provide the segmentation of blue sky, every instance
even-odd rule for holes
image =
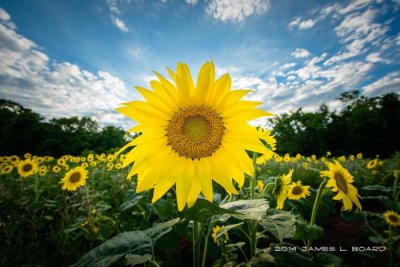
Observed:
[[[137,85],[147,87],[154,69],[166,75],[165,66],[175,68],[178,61],[188,63],[194,77],[204,61],[213,59],[218,75],[230,72],[234,88],[250,88],[255,91],[247,98],[264,102],[262,109],[278,114],[302,107],[306,110],[316,110],[321,103],[327,103],[333,110],[341,107],[336,99],[342,92],[357,89],[367,96],[375,96],[390,92],[400,92],[400,0],[311,1],[273,0],[60,0],[1,0],[0,5],[0,97],[15,101],[48,117],[73,116],[90,116],[104,125],[110,124],[127,128],[134,123],[113,111],[120,103],[140,98],[132,87]]]

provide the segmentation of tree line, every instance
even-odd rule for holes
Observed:
[[[295,154],[324,156],[328,150],[335,155],[342,155],[355,154],[361,152],[366,156],[371,157],[378,155],[382,157],[389,157],[395,152],[400,150],[400,94],[392,93],[370,98],[361,95],[359,91],[350,91],[342,94],[339,99],[345,107],[339,111],[331,111],[323,103],[316,112],[306,112],[301,109],[279,115],[270,119],[269,123],[273,125],[272,132],[277,140],[278,152],[282,154],[286,153]],[[47,120],[39,114],[16,103],[8,100],[0,100],[0,155],[22,155],[27,152],[39,155],[45,155],[60,156],[65,154],[78,155],[90,151],[98,153],[109,152],[123,146],[126,142],[124,129],[113,126],[108,126],[101,128],[97,122],[87,117],[54,118]]]
[[[338,98],[345,107],[339,111],[330,111],[326,105],[322,104],[316,112],[304,112],[301,108],[295,111],[283,114],[273,118],[270,121],[274,126],[272,131],[277,140],[278,148],[278,152],[283,153],[310,155],[314,154],[322,157],[328,151],[335,155],[344,155],[355,154],[361,152],[366,156],[371,157],[378,155],[385,158],[400,150],[400,103],[399,94],[393,93],[389,93],[381,96],[369,98],[360,94],[360,91],[356,91],[345,92]]]
[[[126,143],[124,130],[120,128],[112,126],[108,126],[101,128],[97,122],[87,117],[54,118],[47,121],[45,118],[29,109],[25,108],[19,104],[8,100],[0,99],[0,154],[5,155],[22,155],[27,152],[37,155],[43,155],[60,156],[65,154],[76,155],[90,152],[103,153],[122,146]]]

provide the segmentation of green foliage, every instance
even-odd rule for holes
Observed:
[[[262,219],[259,224],[266,230],[272,234],[279,242],[283,242],[283,239],[288,238],[292,238],[297,230],[295,226],[296,222],[296,215],[286,211],[282,210],[270,209],[266,215]]]
[[[278,152],[283,153],[310,155],[314,154],[322,156],[325,155],[326,151],[330,151],[336,155],[353,154],[361,152],[366,156],[373,157],[378,154],[384,157],[389,157],[395,152],[400,150],[400,103],[399,94],[391,93],[377,97],[369,98],[360,95],[358,91],[344,92],[339,99],[346,108],[338,112],[331,112],[326,105],[322,105],[316,112],[304,112],[301,108],[290,113],[285,113],[274,118],[270,122],[274,125],[273,134],[276,137],[278,145]]]
[[[79,155],[86,150],[91,150],[98,153],[103,153],[113,148],[122,146],[127,142],[124,138],[124,130],[113,126],[107,126],[101,129],[97,122],[87,117],[76,117],[52,119],[48,122],[38,114],[14,102],[0,99],[0,121],[2,122],[0,126],[0,150],[2,154],[11,155],[22,155],[27,152],[39,155],[46,155],[59,156],[67,154],[75,155]]]
[[[105,267],[110,266],[125,256],[128,264],[136,263],[136,264],[145,262],[150,259],[147,255],[153,251],[154,251],[154,245],[158,238],[170,231],[172,226],[179,222],[178,218],[166,222],[157,224],[152,227],[142,231],[139,230],[135,231],[121,233],[90,251],[85,255],[76,263],[71,266],[78,267],[86,267],[90,266],[97,267]]]

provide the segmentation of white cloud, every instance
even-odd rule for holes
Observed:
[[[350,4],[344,8],[338,9],[338,13],[343,14],[347,14],[352,12],[357,11],[371,4],[375,0],[355,0],[351,2],[350,3]]]
[[[0,98],[10,99],[36,111],[48,117],[75,116],[95,116],[102,114],[99,118],[105,118],[100,123],[107,123],[111,120],[106,114],[116,114],[114,110],[120,103],[126,101],[128,97],[128,92],[122,80],[105,71],[100,71],[93,73],[83,69],[76,65],[69,62],[56,62],[52,60],[32,41],[0,23],[0,64],[2,68],[0,75]],[[123,125],[123,119],[118,125]]]
[[[110,17],[113,24],[122,31],[125,32],[129,32],[129,29],[119,16],[121,13],[117,5],[117,1],[115,0],[107,0],[106,2],[108,7],[110,11]]]
[[[278,69],[283,70],[287,70],[287,69],[295,67],[297,64],[295,63],[285,63],[284,65],[280,66],[280,68]]]
[[[378,11],[371,9],[369,9],[361,13],[357,12],[346,15],[344,19],[335,29],[335,31],[339,38],[341,43],[345,44],[344,48],[325,62],[325,65],[327,65],[349,59],[366,53],[370,48],[378,46],[383,43],[383,38],[388,30],[387,26],[374,22]]]
[[[236,23],[244,21],[248,16],[255,14],[259,15],[264,14],[269,10],[270,4],[269,0],[211,0],[206,8],[206,13],[216,19],[225,22],[236,22]]]
[[[118,27],[121,31],[125,32],[129,32],[129,30],[125,24],[122,20],[116,17],[113,17],[112,20],[113,24]]]
[[[363,87],[364,90],[367,95],[371,97],[373,96],[377,96],[382,94],[391,92],[395,92],[399,93],[400,91],[400,71],[396,71],[390,73],[378,80],[368,85]]]
[[[310,52],[308,50],[301,48],[296,48],[294,52],[293,51],[291,55],[295,57],[296,58],[305,58],[310,56]]]
[[[10,20],[10,16],[5,10],[0,7],[0,20],[6,21]]]
[[[366,57],[366,61],[373,63],[381,62],[385,63],[389,63],[391,62],[387,60],[382,58],[378,52],[374,52],[376,53],[371,53]]]
[[[186,2],[187,3],[192,5],[196,5],[197,4],[199,0],[185,0]]]
[[[288,28],[290,30],[291,30],[297,27],[300,30],[304,30],[312,28],[315,25],[316,21],[312,19],[303,20],[302,22],[301,17],[298,17],[289,23]]]

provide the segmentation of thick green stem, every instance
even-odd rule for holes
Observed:
[[[393,189],[393,199],[396,203],[398,198],[397,191],[397,186],[398,182],[399,174],[397,174],[394,180]]]
[[[312,212],[311,217],[309,224],[310,226],[315,224],[316,218],[317,213],[320,202],[321,201],[322,193],[328,180],[326,179],[324,179],[321,183],[318,189],[315,199]],[[311,246],[313,241],[309,240],[307,242],[307,251]]]
[[[250,230],[249,228],[250,234],[250,259],[254,257],[256,252],[256,247],[257,239],[256,241],[257,222],[255,221],[251,221],[250,224]],[[253,151],[253,159],[252,157],[253,162],[254,172],[253,177],[251,177],[250,184],[250,199],[255,199],[255,189],[257,173],[257,167],[256,163],[257,153]]]
[[[35,202],[38,201],[39,197],[38,186],[39,181],[38,180],[38,176],[36,173],[35,178]]]
[[[212,231],[212,229],[214,225],[213,221],[212,223],[213,217],[211,218],[211,222],[210,224],[205,238],[205,242],[203,251],[203,255],[202,260],[201,267],[205,267],[206,260],[207,254],[208,245],[208,241]]]
[[[193,221],[193,267],[200,267],[200,254],[201,236],[201,227],[200,222],[194,221]]]

